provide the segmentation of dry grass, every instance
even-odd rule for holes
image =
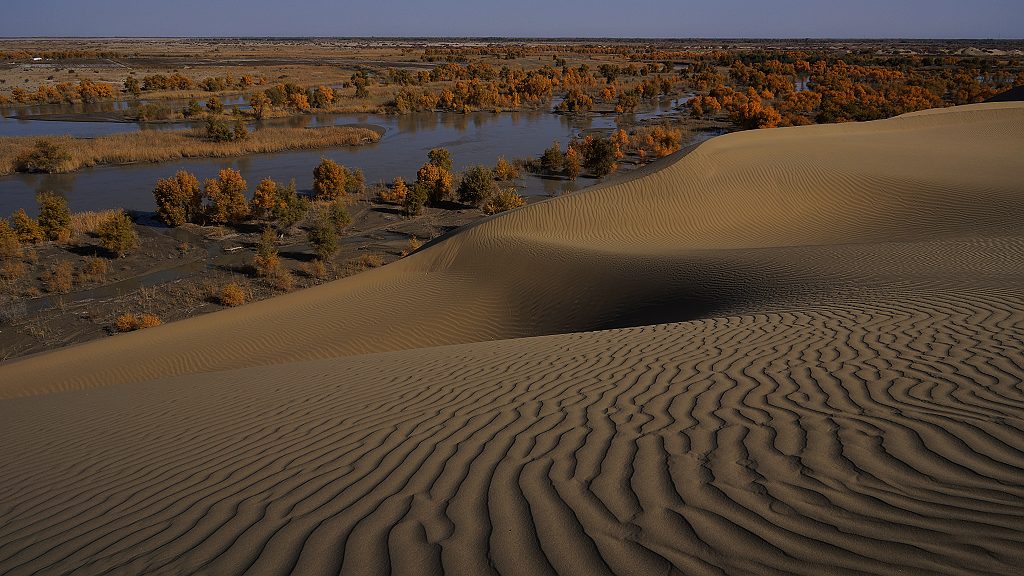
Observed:
[[[405,257],[419,249],[424,243],[415,236],[411,236],[408,241],[406,249],[401,252],[400,257],[404,258]]]
[[[484,213],[489,215],[506,211],[523,206],[526,201],[518,194],[514,188],[509,188],[500,191],[489,197],[484,203],[481,208]]]
[[[106,259],[95,256],[86,258],[82,269],[80,272],[80,278],[82,282],[94,281],[99,282],[103,281],[107,275],[109,270],[109,265]]]
[[[234,307],[242,305],[246,302],[247,298],[246,292],[242,287],[235,283],[229,283],[222,287],[219,293],[218,298],[219,303],[227,307]]]
[[[19,284],[26,274],[28,269],[25,263],[17,260],[5,260],[0,267],[0,288],[5,292],[12,294],[17,293]]]
[[[88,235],[96,234],[100,225],[120,213],[121,209],[113,209],[97,212],[91,211],[75,213],[71,214],[71,232],[73,240]]]
[[[51,293],[65,294],[71,292],[73,287],[74,267],[72,263],[67,261],[63,261],[53,265],[44,273],[42,277],[46,290]]]
[[[381,267],[384,263],[384,257],[380,254],[364,254],[359,257],[356,263],[359,268],[365,270],[365,269]]]
[[[38,141],[49,140],[70,153],[70,159],[62,163],[59,172],[68,172],[95,165],[169,161],[183,158],[222,157],[296,149],[314,149],[363,144],[376,141],[380,138],[376,131],[365,128],[332,126],[320,128],[269,128],[253,131],[245,140],[229,142],[212,142],[205,139],[204,130],[169,131],[145,131],[134,133],[112,135],[89,139],[66,136],[54,137],[0,137],[0,176],[15,172],[15,159],[21,154],[34,148]]]
[[[158,326],[162,324],[160,318],[155,315],[147,313],[137,315],[128,313],[117,317],[114,324],[114,328],[119,332],[128,332]]]
[[[327,279],[331,273],[326,264],[322,260],[317,259],[302,266],[302,271],[307,277],[322,280]]]
[[[293,274],[289,270],[282,268],[269,280],[271,285],[276,289],[283,292],[291,292],[295,287],[295,279]]]

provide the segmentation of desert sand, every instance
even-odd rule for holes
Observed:
[[[927,111],[876,122],[764,130],[722,136],[617,181],[490,218],[381,269],[271,300],[0,365],[0,574],[82,574],[1019,574],[1024,556],[1024,103],[999,103]]]

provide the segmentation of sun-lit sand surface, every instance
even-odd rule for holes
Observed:
[[[385,268],[267,301],[21,360],[0,369],[0,574],[666,574],[1020,574],[1024,554],[1024,104],[1007,102],[929,111],[878,122],[767,130],[723,136],[632,177],[491,218]]]

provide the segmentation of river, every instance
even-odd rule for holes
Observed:
[[[492,166],[500,155],[510,159],[537,156],[556,139],[564,147],[571,138],[589,130],[609,130],[616,127],[616,116],[563,116],[540,110],[499,113],[479,112],[464,114],[427,112],[395,116],[368,114],[313,114],[266,121],[263,125],[317,126],[358,124],[379,126],[386,131],[379,142],[369,145],[321,150],[289,151],[229,158],[200,158],[157,163],[91,167],[68,174],[18,174],[0,177],[0,216],[20,208],[35,213],[35,193],[48,189],[65,195],[73,211],[98,210],[116,207],[144,211],[154,210],[152,191],[155,182],[184,168],[201,179],[213,177],[223,168],[239,169],[251,189],[266,176],[285,182],[294,178],[300,191],[311,190],[313,169],[324,156],[347,166],[363,169],[368,185],[400,176],[412,181],[419,166],[423,164],[431,147],[446,147],[451,152],[456,172],[477,164]],[[140,124],[113,122],[63,122],[4,118],[0,123],[0,135],[72,134],[84,138],[122,131],[140,130]],[[577,185],[563,181],[526,176],[519,183],[523,195],[551,195],[592,182],[583,178]],[[678,102],[667,100],[637,116],[633,120],[675,115]],[[188,125],[143,125],[142,128],[180,129]],[[708,138],[710,134],[695,134],[696,139],[683,145]]]

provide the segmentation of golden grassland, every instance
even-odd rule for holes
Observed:
[[[123,164],[145,162],[158,162],[187,158],[235,156],[298,149],[312,149],[365,144],[377,141],[381,135],[369,128],[332,126],[320,128],[269,128],[253,131],[243,141],[215,142],[207,140],[203,131],[199,129],[178,132],[154,131],[112,135],[89,139],[66,136],[52,137],[0,137],[0,175],[15,173],[15,161],[18,156],[33,149],[39,141],[49,140],[68,153],[68,158],[62,162],[57,172],[69,172],[85,167],[107,164]]]

